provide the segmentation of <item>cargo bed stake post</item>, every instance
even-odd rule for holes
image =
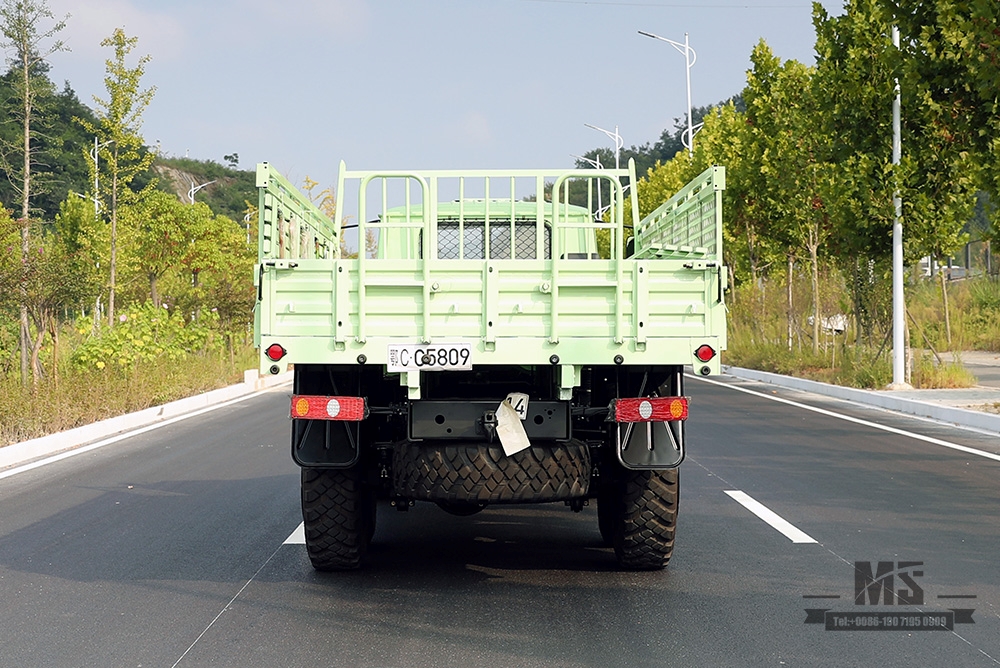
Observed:
[[[420,370],[412,370],[400,372],[400,385],[407,388],[408,396],[408,400],[421,400],[420,375]]]
[[[366,268],[367,252],[363,252],[363,242],[367,234],[366,222],[367,218],[366,201],[366,188],[372,177],[362,179],[359,185],[358,192],[358,242],[359,246],[358,259],[358,305],[356,343],[366,343],[366,307],[367,287]],[[380,238],[384,233],[385,227],[381,225]],[[338,195],[338,200],[343,200],[343,195]],[[343,174],[343,161],[342,163],[342,176]]]
[[[559,378],[560,382],[559,397],[560,401],[565,401],[572,400],[572,395],[573,389],[581,384],[581,375],[582,367],[578,365],[562,364],[559,367]]]
[[[545,225],[544,220],[545,216],[544,205],[544,177],[540,174],[536,179],[535,187],[536,199],[536,219],[535,223],[536,231],[536,259],[545,260],[544,237],[544,229]]]
[[[427,344],[431,343],[431,323],[432,265],[437,259],[438,240],[437,235],[437,214],[438,182],[437,177],[433,175],[430,179],[428,191],[421,193],[426,199],[422,202],[423,222],[423,237],[427,242],[424,246],[422,255],[423,283],[423,343]],[[407,216],[409,219],[410,179],[406,179]]]

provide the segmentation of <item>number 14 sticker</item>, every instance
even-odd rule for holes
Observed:
[[[527,418],[527,414],[529,399],[529,395],[522,393],[509,393],[506,399],[518,415],[519,419],[523,421]]]

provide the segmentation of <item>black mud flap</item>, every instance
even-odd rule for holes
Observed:
[[[361,423],[339,421],[292,419],[291,454],[295,463],[304,468],[348,468],[357,463],[360,455],[360,437]]]
[[[627,469],[636,470],[658,470],[676,468],[682,463],[685,455],[683,443],[683,422],[671,422],[619,423],[616,427],[616,451],[619,462]],[[676,430],[670,424],[677,425]]]

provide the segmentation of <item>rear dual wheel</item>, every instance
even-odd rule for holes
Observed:
[[[374,531],[376,510],[374,493],[365,482],[363,472],[359,465],[348,469],[301,469],[301,495],[307,552],[314,568],[321,571],[337,571],[357,569],[366,553]]]
[[[656,570],[664,568],[672,555],[678,511],[679,493],[679,472],[677,468],[658,471],[638,471],[618,469],[612,479],[604,482],[598,497],[598,517],[601,534],[606,544],[613,546],[619,566],[629,570]]]

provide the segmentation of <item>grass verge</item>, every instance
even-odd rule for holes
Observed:
[[[24,388],[15,377],[0,378],[0,447],[136,411],[241,382],[244,370],[257,367],[256,349],[248,347],[237,351],[231,363],[228,353],[207,353],[188,356],[180,363],[163,359],[140,362],[127,371],[114,368],[66,371],[57,383],[51,379],[42,380],[37,386]]]

